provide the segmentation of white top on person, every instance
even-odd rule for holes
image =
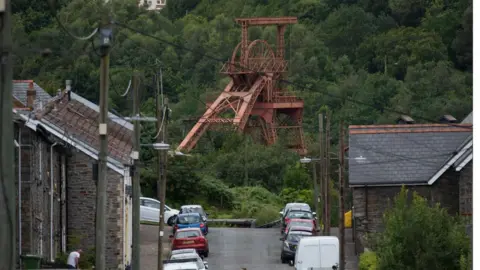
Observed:
[[[77,268],[78,266],[78,261],[82,252],[82,250],[80,249],[73,251],[69,254],[68,258],[67,263],[69,266]]]

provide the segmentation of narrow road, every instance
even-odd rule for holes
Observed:
[[[281,242],[278,228],[270,229],[230,228],[211,228],[208,236],[210,247],[210,255],[207,259],[209,264],[209,269],[214,270],[240,270],[245,267],[248,270],[280,270],[293,269],[286,264],[282,264],[280,260]]]
[[[210,252],[209,257],[204,259],[209,262],[209,270],[240,270],[245,267],[248,270],[294,270],[287,264],[282,264],[280,260],[280,254],[282,243],[279,239],[280,235],[278,228],[266,229],[236,228],[210,228],[207,236],[210,247]],[[141,225],[141,268],[147,270],[156,270],[157,262],[157,243],[158,227],[149,225]],[[346,270],[354,270],[358,269],[357,263],[352,261],[348,257],[353,251],[353,246],[346,246],[347,261]],[[165,236],[169,236],[171,228],[166,228]],[[332,228],[332,235],[337,235],[336,228]],[[347,238],[352,236],[347,233]]]

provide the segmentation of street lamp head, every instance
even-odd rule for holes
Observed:
[[[304,157],[300,159],[300,163],[304,164],[309,163],[313,160],[312,159],[307,157]]]
[[[152,145],[155,150],[161,150],[161,151],[165,150],[169,150],[170,146],[169,144],[162,142],[160,143],[155,143]]]

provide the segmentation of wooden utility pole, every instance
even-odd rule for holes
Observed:
[[[320,153],[319,152],[320,159],[320,170],[319,177],[316,179],[318,188],[319,188],[319,194],[321,194],[322,195],[318,195],[316,200],[318,201],[321,196],[322,200],[321,204],[323,205],[321,213],[317,210],[317,215],[321,215],[321,225],[319,222],[319,226],[323,226],[322,230],[322,234],[326,233],[325,232],[325,225],[326,221],[325,216],[325,205],[326,205],[325,201],[323,183],[324,175],[323,170],[324,172],[324,159],[325,161],[324,154],[324,131],[323,118],[324,118],[323,114],[319,114],[319,143]]]
[[[106,249],[106,243],[105,245],[107,230],[106,231],[107,201],[107,194],[106,190],[107,184],[107,172],[108,142],[108,131],[107,127],[108,117],[108,101],[109,79],[109,61],[112,38],[112,29],[104,23],[104,27],[100,31],[100,49],[101,53],[100,74],[100,89],[99,112],[99,136],[100,144],[99,155],[98,176],[96,198],[96,231],[95,235],[96,243],[95,247],[96,253],[96,260],[95,258],[96,269],[106,269],[105,265]]]
[[[339,269],[345,269],[345,223],[344,214],[345,210],[344,203],[345,202],[344,197],[344,173],[345,169],[344,158],[345,148],[344,143],[344,139],[343,120],[340,124],[339,145],[339,154],[340,162],[338,172],[339,170],[339,201],[340,209],[339,214],[340,246],[340,265]]]
[[[12,48],[11,21],[11,1],[0,1],[1,30],[0,37],[0,44],[2,52],[0,64],[0,100],[1,104],[0,121],[1,136],[0,147],[1,160],[0,167],[0,251],[0,260],[1,264],[0,269],[16,269],[15,265],[17,261],[16,232],[15,222],[16,214],[16,198],[14,172],[14,155],[12,107],[12,77],[13,77],[11,53]]]
[[[316,218],[317,226],[321,226],[321,218],[319,217],[321,209],[319,197],[319,189],[317,171],[317,163],[315,162],[312,163],[313,167],[313,172],[314,192],[314,201],[315,211],[317,214]]]
[[[137,73],[135,73],[132,78],[133,114],[136,119],[134,122],[134,133],[133,140],[132,159],[134,160],[133,169],[133,179],[132,183],[133,187],[133,202],[132,217],[133,221],[132,244],[132,270],[141,270],[140,265],[140,162],[139,158],[140,146],[140,124],[139,120],[140,116],[139,83],[139,78]]]
[[[327,112],[326,119],[326,125],[325,138],[326,136],[325,145],[325,159],[326,159],[324,172],[325,172],[324,186],[325,190],[326,217],[325,230],[326,235],[330,235],[330,225],[331,221],[330,210],[330,174],[329,170],[330,166],[330,116],[331,116],[330,112]]]
[[[167,167],[168,155],[166,150],[161,150],[163,151],[158,151],[158,174],[157,191],[160,202],[159,229],[158,245],[157,258],[157,270],[163,270],[163,247],[164,225],[164,215],[166,195],[166,185]],[[165,143],[167,139],[168,111],[168,99],[163,97],[163,83],[162,72],[160,68],[160,85],[162,96],[157,98],[157,128],[160,133],[157,139],[157,143]],[[157,81],[157,88],[158,86],[158,79]]]

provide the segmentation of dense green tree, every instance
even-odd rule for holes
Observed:
[[[465,259],[468,255],[470,245],[468,237],[466,234],[464,225],[448,214],[446,210],[437,205],[432,207],[429,204],[426,199],[414,193],[412,197],[406,189],[402,189],[400,193],[396,198],[392,209],[385,214],[385,230],[378,237],[375,250],[378,256],[377,261],[379,270],[395,269],[461,269],[461,258]]]

